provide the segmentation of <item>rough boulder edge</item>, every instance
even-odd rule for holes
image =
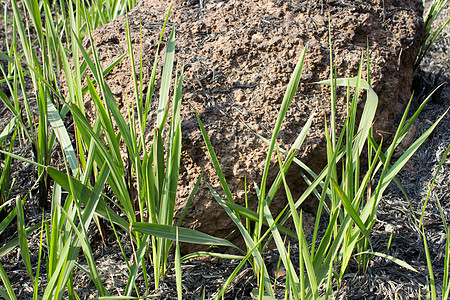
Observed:
[[[242,124],[242,120],[254,131],[269,138],[289,79],[303,49],[307,45],[307,56],[299,89],[288,113],[278,140],[282,147],[289,148],[312,112],[317,114],[309,135],[298,157],[317,172],[325,165],[324,116],[330,113],[329,89],[309,84],[329,77],[329,26],[339,76],[356,76],[361,57],[369,45],[370,71],[373,86],[380,100],[376,118],[376,128],[389,133],[396,119],[410,97],[414,58],[417,54],[422,33],[422,1],[313,1],[301,0],[259,1],[175,0],[169,21],[176,29],[176,57],[185,67],[182,114],[183,152],[176,211],[180,213],[200,173],[204,170],[204,179],[221,192],[220,186],[204,144],[193,109],[197,110],[208,133],[236,202],[244,204],[244,177],[247,176],[250,206],[255,209],[256,197],[253,186],[254,181],[259,184],[268,147]],[[144,73],[144,82],[148,82],[161,28],[170,4],[160,0],[142,0],[128,15],[136,61],[140,54],[140,25],[142,25],[142,46]],[[226,213],[215,201],[203,182],[182,225],[220,237],[228,236],[235,228]],[[127,50],[124,17],[120,17],[115,21],[94,31],[94,37],[104,68]],[[127,99],[134,99],[130,62],[127,56],[106,78],[125,117]],[[305,188],[297,168],[292,167],[288,178],[293,194],[298,197]],[[278,193],[271,207],[273,213],[277,213],[286,203],[284,193]],[[86,109],[91,118],[95,118],[95,112],[91,101],[86,97]],[[344,101],[343,97],[338,107],[339,125],[343,124]],[[272,181],[278,171],[274,159],[269,177]],[[314,213],[314,203],[303,207],[307,212]],[[306,212],[305,221],[307,228],[309,220]],[[199,248],[185,247],[187,251]]]

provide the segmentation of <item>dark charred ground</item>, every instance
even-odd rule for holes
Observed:
[[[366,273],[358,273],[356,269],[350,271],[343,281],[336,296],[339,299],[417,299],[419,293],[425,297],[428,272],[422,237],[414,223],[411,208],[418,217],[422,212],[422,208],[434,174],[446,148],[450,143],[450,116],[447,115],[429,138],[400,173],[400,179],[408,194],[411,205],[394,184],[386,192],[378,212],[378,221],[372,233],[374,251],[386,253],[407,262],[420,272],[411,272],[386,259],[374,257]],[[450,64],[447,53],[450,49],[450,38],[446,38],[435,46],[423,62],[422,67],[416,75],[413,86],[416,96],[413,103],[413,111],[438,84],[445,83],[427,105],[415,124],[413,134],[417,138],[440,116],[445,113],[450,105]],[[431,256],[438,292],[442,289],[445,241],[443,226],[435,199],[440,201],[448,223],[450,210],[448,179],[450,172],[450,159],[447,159],[437,177],[424,216],[425,231]],[[185,299],[199,299],[204,289],[206,298],[213,296],[221,287],[239,262],[210,258],[193,260],[183,263],[183,286]],[[91,231],[91,244],[103,282],[111,294],[121,294],[126,284],[127,270],[115,238],[112,234],[103,242],[94,226]],[[32,295],[32,285],[22,261],[19,251],[15,249],[0,259],[19,299],[30,299]],[[246,265],[227,291],[226,299],[251,299],[249,293],[257,284],[250,267]],[[15,160],[11,176],[16,179],[12,198],[19,194],[25,194],[30,190],[37,177],[35,168]],[[76,291],[83,300],[97,296],[92,282],[83,272],[77,269],[74,273]],[[42,214],[38,207],[37,195],[34,191],[24,205],[27,227],[41,222]],[[170,272],[156,295],[158,299],[176,299],[175,275]],[[33,266],[37,266],[39,239],[39,230],[29,238]],[[17,235],[15,226],[11,226],[1,238],[0,247]],[[274,252],[269,252],[265,255],[268,265],[272,267],[274,277],[278,255]],[[5,124],[10,118],[5,107],[0,103],[0,124]],[[25,148],[17,147],[17,154],[31,158],[29,145],[25,143]],[[128,255],[133,251],[126,235],[122,234],[121,240]],[[41,270],[41,290],[45,285],[45,263]],[[279,276],[277,291],[282,292],[284,276]],[[450,9],[443,12],[442,19],[450,17]],[[84,258],[80,256],[79,264],[86,265]],[[144,287],[142,275],[137,285]],[[392,232],[392,241],[388,251],[387,246]],[[293,256],[297,255],[295,245],[292,250]]]

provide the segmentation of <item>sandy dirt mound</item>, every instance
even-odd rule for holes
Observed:
[[[339,76],[356,76],[362,54],[369,48],[372,85],[380,98],[376,127],[389,134],[396,118],[409,98],[413,72],[413,64],[422,34],[422,9],[420,1],[263,1],[178,1],[173,2],[173,9],[169,20],[176,30],[176,54],[179,62],[185,64],[185,77],[183,88],[182,128],[183,132],[183,156],[177,210],[181,210],[201,170],[205,170],[205,179],[219,189],[218,180],[204,146],[193,109],[197,110],[207,130],[231,190],[240,204],[244,201],[244,175],[251,191],[261,176],[267,148],[241,121],[245,122],[251,129],[269,139],[289,79],[304,47],[308,48],[301,85],[288,113],[278,141],[285,149],[290,147],[311,113],[316,112],[316,117],[305,145],[299,157],[317,172],[325,163],[323,126],[324,116],[330,113],[328,89],[309,84],[329,77],[329,27]],[[161,28],[169,7],[169,1],[144,0],[128,14],[136,59],[140,54],[140,23],[142,26],[142,43],[144,82],[148,82]],[[233,227],[227,215],[212,198],[209,191],[204,186],[198,191],[183,225],[222,237],[228,235]],[[96,30],[94,36],[104,67],[126,51],[125,18],[121,17],[115,21]],[[126,115],[126,99],[134,99],[130,60],[126,58],[108,75],[107,79],[122,111]],[[304,188],[296,169],[289,178],[294,195],[298,197]],[[273,210],[278,212],[285,202],[281,193],[273,202]],[[345,107],[343,97],[337,109],[341,126]],[[91,102],[88,98],[85,107],[95,116]],[[255,207],[255,196],[253,192],[250,196],[251,208]],[[268,177],[273,178],[278,170],[275,166]]]

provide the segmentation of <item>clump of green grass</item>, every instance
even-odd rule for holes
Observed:
[[[429,98],[421,105],[416,113],[406,122],[409,106],[408,104],[391,146],[383,153],[382,144],[378,145],[372,135],[372,126],[379,98],[371,88],[368,82],[361,78],[362,62],[357,78],[335,78],[331,73],[331,79],[319,83],[331,86],[331,133],[325,123],[327,142],[327,165],[318,176],[294,157],[304,140],[312,121],[312,115],[289,152],[283,151],[276,145],[276,139],[288,107],[293,98],[300,79],[304,58],[304,51],[289,83],[272,135],[260,187],[255,187],[258,197],[258,210],[254,212],[235,203],[209,139],[198,116],[199,124],[214,166],[227,200],[223,200],[213,188],[209,186],[213,195],[235,223],[242,235],[247,247],[247,254],[215,299],[219,299],[233,278],[246,260],[250,259],[259,284],[255,294],[259,298],[274,299],[274,289],[261,256],[265,248],[261,244],[267,238],[274,239],[282,262],[287,272],[286,283],[286,298],[306,299],[332,296],[335,282],[339,285],[348,268],[350,260],[354,259],[363,270],[367,268],[371,255],[377,255],[390,259],[411,270],[415,270],[410,266],[385,254],[375,252],[371,246],[370,232],[375,223],[377,210],[384,191],[409,159],[435,128],[443,116],[438,120],[391,166],[390,160],[396,147],[406,134]],[[314,177],[308,188],[299,199],[293,199],[284,176],[293,160]],[[302,224],[302,213],[298,214],[301,203],[314,193],[319,195],[319,203],[312,241],[307,241]],[[336,89],[339,85],[347,88],[347,115],[343,131],[339,134],[335,131]],[[280,172],[266,195],[267,172],[274,149],[287,155],[284,162],[279,158]],[[273,216],[269,204],[282,183],[288,199],[288,205],[278,216]],[[290,247],[286,246],[283,238],[285,234],[295,238],[299,244],[300,266],[294,266],[290,254]],[[358,127],[356,106],[361,88],[367,91],[367,98]],[[320,219],[324,212],[329,218],[325,234],[319,239],[318,233]],[[363,174],[360,162],[364,147],[368,149],[368,170]],[[295,225],[295,234],[282,226],[290,217]],[[372,186],[375,176],[379,176],[376,186]],[[350,96],[350,88],[354,88],[354,96]],[[338,163],[343,167],[338,174]],[[319,293],[324,284],[325,293]],[[249,222],[254,222],[254,226],[248,226]],[[270,227],[263,231],[263,225]]]
[[[437,284],[442,287],[440,298],[444,300],[448,299],[450,295],[450,280],[449,276],[450,266],[450,233],[449,229],[440,200],[436,196],[436,202],[442,222],[444,231],[446,238],[443,270],[444,272],[443,278],[436,278],[434,274],[432,263],[432,257],[431,257],[425,232],[425,226],[423,221],[424,215],[432,190],[433,190],[435,181],[442,167],[450,152],[450,144],[445,151],[435,172],[422,208],[422,214],[420,220],[419,227],[421,230],[428,269],[427,286],[427,299],[438,300],[438,295],[436,286]]]
[[[445,8],[448,8],[449,0],[433,0],[431,3],[429,8],[425,14],[425,18],[424,23],[425,34],[420,48],[419,53],[414,64],[414,69],[417,70],[421,63],[423,59],[433,46],[440,40],[444,37],[443,32],[447,26],[450,22],[450,18],[443,23],[436,26],[436,21],[437,19]],[[423,0],[423,4],[425,7],[425,0]],[[448,35],[445,36],[448,37]]]

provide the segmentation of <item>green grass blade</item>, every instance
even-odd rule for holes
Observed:
[[[269,149],[267,153],[266,162],[263,173],[260,190],[261,192],[260,199],[263,200],[265,199],[266,188],[266,184],[270,162],[276,142],[277,137],[280,130],[283,121],[291,102],[297,90],[302,72],[305,58],[306,52],[307,47],[304,47],[299,60],[296,66],[292,75],[289,83],[286,90],[280,110],[277,117],[277,120],[274,127],[270,144]],[[260,213],[261,220],[262,218],[262,210]]]
[[[211,158],[216,174],[217,174],[222,187],[229,202],[234,202],[231,192],[227,183],[224,175],[222,171],[218,160],[214,150],[205,129],[203,125],[197,112],[196,111],[196,115],[201,132],[204,140],[207,147],[208,152]]]
[[[1,248],[0,249],[0,258],[3,257],[19,245],[19,238],[17,237],[15,238],[14,238],[6,244]],[[36,224],[27,228],[25,234],[26,232],[27,237],[36,230],[40,228],[41,224]]]
[[[0,143],[2,143],[13,131],[16,125],[17,121],[17,117],[14,117],[5,127],[0,134]]]
[[[48,116],[48,120],[54,131],[59,141],[67,159],[69,165],[72,170],[74,175],[78,173],[78,162],[77,157],[66,129],[59,113],[49,98],[47,98]]]
[[[24,213],[23,206],[23,200],[18,195],[16,199],[17,217],[17,223],[18,235],[20,251],[25,267],[33,283],[34,283],[34,277],[32,271],[30,253],[27,240],[27,236],[25,226]]]
[[[369,254],[381,257],[387,259],[404,268],[416,273],[419,273],[419,271],[417,270],[409,264],[404,261],[394,257],[393,256],[378,252],[367,251],[361,253],[355,254],[355,256],[358,255]]]
[[[177,225],[179,227],[180,227],[185,216],[191,203],[192,203],[194,196],[196,193],[200,185],[202,177],[203,177],[203,171],[202,171],[196,182],[196,183],[191,191],[191,192],[185,206],[182,211],[178,220]]]
[[[15,295],[11,284],[1,263],[0,264],[0,278],[1,278],[6,289],[6,293],[5,291],[2,291],[1,295],[6,299],[15,300],[17,299]]]
[[[422,226],[422,233],[424,248],[426,257],[428,272],[429,282],[429,286],[431,294],[431,298],[432,300],[436,300],[437,298],[436,288],[435,277],[433,271],[432,263],[429,250],[424,228]]]
[[[163,70],[161,81],[161,87],[159,100],[157,112],[157,122],[156,127],[162,131],[163,128],[167,119],[168,111],[169,97],[169,93],[173,67],[174,62],[175,44],[175,29],[173,28],[169,37],[166,47],[166,52]]]
[[[336,190],[341,200],[344,207],[345,207],[346,211],[351,217],[355,222],[360,229],[361,231],[369,242],[370,244],[370,235],[365,225],[352,205],[350,201],[347,196],[338,184],[333,180],[331,180],[331,182],[333,186]]]
[[[176,227],[176,244],[175,263],[175,267],[176,281],[178,300],[182,300],[183,296],[182,291],[182,276],[181,263],[181,259],[178,234],[178,227]]]
[[[444,118],[448,111],[448,110],[440,117],[410,146],[389,170],[386,174],[383,183],[381,187],[381,191],[385,190],[390,182],[396,176],[400,170],[423,143],[431,134],[439,123]]]
[[[247,230],[240,220],[240,219],[225,203],[218,194],[211,186],[209,183],[206,183],[216,201],[223,207],[229,216],[236,225],[241,233],[247,246],[247,249],[253,249],[257,244],[255,243]],[[270,296],[274,295],[273,289],[270,283],[270,278],[267,272],[267,269],[264,264],[264,261],[259,250],[254,251],[252,250],[252,254],[254,258],[259,271],[260,270],[264,269],[264,274],[265,280],[264,280],[266,291]]]
[[[366,80],[359,78],[338,78],[334,81],[337,86],[341,86],[348,87],[346,86],[354,87],[358,84],[360,88],[367,90],[367,99],[365,103],[359,126],[357,130],[358,134],[354,142],[356,146],[353,151],[357,151],[360,155],[370,129],[372,126],[378,103],[378,97],[374,91],[370,86]],[[322,81],[316,83],[318,84],[330,85],[332,84],[331,80],[326,80]]]
[[[225,246],[230,247],[237,248],[234,244],[224,239],[215,237],[198,231],[186,228],[178,227],[169,225],[155,224],[146,223],[140,222],[134,222],[131,224],[132,230],[170,240],[176,241],[177,235],[177,229],[178,231],[178,238],[180,242],[208,245]]]

